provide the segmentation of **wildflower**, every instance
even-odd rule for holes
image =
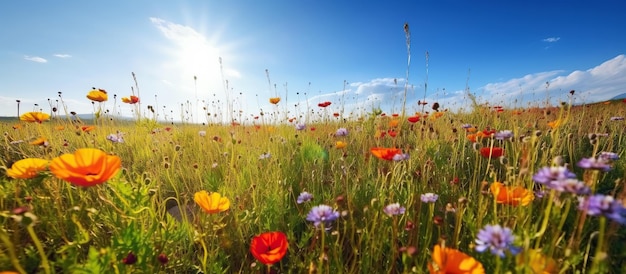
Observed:
[[[331,105],[331,102],[327,101],[321,103],[319,103],[318,106],[324,108],[325,108]]]
[[[399,120],[397,119],[393,119],[389,121],[389,127],[397,127],[399,124]]]
[[[30,142],[31,145],[33,145],[47,147],[49,144],[46,138],[44,137],[40,137]]]
[[[210,194],[205,190],[194,193],[194,200],[206,213],[213,214],[221,212],[228,210],[230,206],[230,202],[228,198],[222,197],[219,193],[215,192]]]
[[[457,273],[484,274],[485,272],[483,265],[478,261],[472,257],[458,250],[450,248],[443,247],[439,245],[435,245],[431,256],[432,260],[428,265],[429,273],[434,274]]]
[[[306,129],[306,124],[302,123],[298,123],[295,125],[295,129],[299,131]]]
[[[36,158],[27,158],[17,161],[12,164],[11,168],[6,170],[7,176],[17,179],[28,179],[36,177],[39,172],[47,169],[49,161],[47,160]]]
[[[375,147],[370,150],[373,155],[380,159],[388,160],[389,161],[393,160],[395,155],[400,154],[402,153],[401,149],[391,148],[383,148]]]
[[[504,155],[504,149],[503,149],[499,147],[484,147],[480,149],[480,154],[485,158],[496,158],[500,157]]]
[[[502,130],[504,131],[500,131],[496,133],[495,134],[495,139],[500,140],[506,140],[511,139],[514,135],[512,131],[510,130]]]
[[[581,210],[586,211],[586,214],[593,216],[598,216],[602,215],[623,225],[626,224],[626,209],[623,204],[619,201],[614,199],[612,196],[599,194],[596,194],[591,196],[585,197],[578,197],[579,205],[578,209]]]
[[[203,137],[206,136],[206,131],[202,130],[198,132],[199,136]]]
[[[597,157],[605,161],[614,161],[619,159],[619,155],[617,153],[611,152],[606,152],[602,151],[604,152],[600,152],[600,155]]]
[[[121,160],[118,156],[108,155],[102,150],[91,148],[83,148],[75,151],[74,154],[65,154],[52,159],[49,169],[57,178],[64,180],[79,186],[86,187],[97,185],[105,182],[114,176],[121,169]]]
[[[476,245],[475,250],[482,253],[488,249],[490,250],[492,254],[497,255],[502,258],[505,256],[505,251],[509,251],[511,254],[515,255],[520,252],[520,248],[513,246],[514,236],[510,228],[502,227],[499,225],[487,225],[482,229],[480,230],[475,241]]]
[[[86,97],[91,100],[94,101],[99,102],[103,102],[108,100],[108,96],[106,91],[104,89],[100,89],[92,88],[92,90],[88,93]]]
[[[335,148],[339,149],[343,149],[343,148],[347,147],[347,143],[342,141],[337,141],[335,144]]]
[[[280,97],[273,97],[269,98],[269,101],[270,103],[275,105],[279,103],[281,99]]]
[[[129,104],[135,104],[139,102],[139,97],[132,95],[129,97],[122,97],[122,102]]]
[[[407,121],[411,123],[415,123],[419,121],[420,120],[420,116],[418,115],[413,115],[415,116],[411,116],[407,118]]]
[[[95,128],[95,126],[81,126],[81,130],[84,132],[90,132],[94,130]]]
[[[337,129],[337,130],[335,134],[335,136],[347,136],[348,134],[348,130],[345,128],[341,128]]]
[[[301,204],[305,202],[311,201],[313,199],[313,195],[312,194],[305,191],[301,193],[300,193],[298,197],[297,198],[297,204]]]
[[[558,185],[560,181],[563,181],[569,179],[575,179],[576,175],[565,167],[561,166],[554,166],[550,167],[543,167],[532,177],[535,182],[546,185],[549,188],[555,188],[555,185]]]
[[[422,202],[427,203],[435,203],[438,199],[438,195],[433,193],[424,193],[426,194],[421,194],[420,198]]]
[[[406,160],[410,158],[409,154],[403,153],[398,153],[393,156],[392,160],[397,162],[400,161]]]
[[[576,165],[584,169],[601,170],[605,172],[611,171],[612,167],[609,161],[604,158],[597,158],[592,157],[588,158],[582,158]]]
[[[463,124],[461,127],[467,130],[472,129],[476,129],[470,124]]]
[[[263,153],[259,156],[259,160],[262,160],[271,158],[271,153],[269,152],[265,153]]]
[[[50,119],[50,115],[46,113],[40,112],[28,112],[23,114],[19,117],[21,121],[24,121],[32,123],[33,122],[41,123]]]
[[[335,220],[339,217],[339,213],[331,208],[330,206],[321,204],[321,205],[313,207],[308,214],[306,220],[309,221],[314,222],[314,226],[317,227],[322,223],[326,229],[330,229],[330,223]]]
[[[127,265],[131,265],[136,263],[138,258],[137,257],[132,251],[128,253],[126,257],[122,259],[122,263]]]
[[[532,273],[543,273],[547,274],[554,273],[558,273],[558,270],[556,262],[553,258],[546,257],[544,254],[542,254],[540,249],[531,249],[526,252],[520,255],[517,260],[517,264],[520,266],[528,266],[532,271]]]
[[[503,184],[499,182],[493,182],[490,187],[491,192],[494,196],[496,203],[501,204],[513,205],[514,206],[520,205],[525,206],[529,204],[533,201],[534,197],[533,192],[524,188],[519,186],[515,187],[508,187]]]
[[[582,181],[575,179],[564,179],[566,180],[552,181],[549,187],[559,192],[564,192],[573,194],[578,195],[586,195],[590,193],[591,189]]]
[[[157,257],[157,259],[160,263],[164,265],[168,263],[169,261],[169,259],[165,253],[160,253]]]
[[[266,265],[271,265],[276,263],[280,261],[285,255],[288,249],[288,244],[287,237],[284,233],[276,231],[277,232],[266,232],[259,235],[253,237],[250,247],[250,251],[255,258],[262,263]]]
[[[550,128],[555,129],[561,125],[561,121],[562,120],[558,119],[557,120],[549,122],[547,124]]]
[[[124,143],[123,135],[122,133],[118,131],[116,134],[110,134],[105,138],[108,140],[114,143]]]
[[[388,215],[388,216],[401,215],[405,213],[406,208],[399,205],[401,204],[397,203],[393,203],[388,205],[383,208],[384,213]]]
[[[610,121],[620,121],[624,120],[624,117],[618,116],[614,117],[610,117]]]

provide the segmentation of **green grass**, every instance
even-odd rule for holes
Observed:
[[[93,121],[97,128],[87,134],[66,120],[53,120],[40,124],[24,124],[14,130],[17,120],[0,122],[5,138],[0,144],[0,165],[10,168],[16,160],[33,157],[48,159],[86,147],[97,148],[120,157],[123,169],[105,184],[86,188],[76,187],[45,172],[33,179],[12,179],[0,174],[0,237],[0,270],[65,273],[262,273],[268,270],[251,255],[249,248],[252,237],[266,231],[282,231],[287,235],[289,246],[286,256],[270,270],[281,273],[427,273],[433,246],[442,242],[471,256],[482,263],[488,273],[501,272],[528,273],[529,269],[516,262],[521,257],[508,254],[503,260],[488,252],[480,253],[474,249],[477,232],[488,224],[498,224],[512,229],[522,253],[537,248],[555,260],[562,273],[591,272],[620,273],[626,269],[625,229],[610,219],[603,228],[599,217],[580,214],[577,197],[564,195],[557,199],[536,197],[528,206],[497,205],[485,182],[501,181],[507,184],[538,190],[531,177],[539,168],[552,165],[554,157],[561,156],[578,178],[594,185],[595,191],[624,199],[624,160],[617,160],[609,172],[592,173],[575,166],[581,158],[594,156],[593,152],[608,151],[624,156],[624,121],[609,121],[611,116],[624,116],[624,103],[616,102],[585,107],[542,109],[507,109],[499,113],[487,108],[477,108],[468,113],[445,112],[440,118],[427,117],[412,125],[406,119],[372,114],[344,121],[330,117],[324,112],[315,112],[305,130],[296,131],[292,123],[230,126],[221,125],[163,124],[147,120],[134,122],[111,120],[104,117]],[[201,190],[220,193],[231,201],[230,210],[210,215],[202,212],[193,200],[194,193]],[[325,234],[305,219],[312,207],[321,204],[329,205],[342,214]],[[502,142],[486,137],[473,144],[467,138],[463,124],[470,124],[479,129],[512,130],[515,135],[512,141]],[[371,147],[398,147],[411,156],[399,162],[380,160],[370,153]],[[483,158],[474,147],[503,146],[505,153],[502,159]],[[407,209],[404,214],[391,217],[382,212],[385,206],[396,202]],[[388,131],[391,119],[400,119],[396,137],[375,137],[377,131]],[[175,220],[167,211],[174,206],[191,209],[181,222]],[[440,198],[433,204],[422,203],[419,195],[430,192],[438,194]],[[111,143],[105,136],[119,131],[124,133],[125,143]],[[315,195],[311,202],[297,204],[296,199],[303,190]],[[48,147],[30,145],[29,141],[41,136],[47,137]],[[122,263],[130,252],[138,257],[136,263],[129,265]],[[338,137],[333,134],[340,127],[348,128],[349,136]],[[608,133],[590,144],[589,133]],[[554,130],[546,124],[560,118],[563,122]],[[339,140],[349,143],[345,149],[335,149],[334,144]],[[28,206],[30,212],[25,215],[12,210]],[[162,253],[170,260],[164,264],[157,259]],[[271,158],[259,159],[259,155],[270,152]],[[415,253],[406,253],[407,247],[415,248]]]

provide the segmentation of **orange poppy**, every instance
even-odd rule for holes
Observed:
[[[132,95],[129,97],[122,97],[122,102],[129,104],[135,104],[139,102],[139,97]]]
[[[30,142],[31,145],[44,146],[44,147],[48,145],[48,142],[46,138],[44,137],[40,137]]]
[[[6,170],[7,176],[17,179],[28,179],[36,177],[39,172],[47,169],[49,161],[47,160],[36,158],[27,158],[17,161],[12,164],[11,168]]]
[[[347,147],[347,143],[342,141],[337,141],[335,144],[335,148],[339,149],[343,149],[343,148]]]
[[[483,265],[478,261],[472,257],[458,250],[450,248],[442,247],[439,245],[435,245],[431,256],[432,260],[428,265],[429,273],[434,274],[459,273],[484,274],[485,272]]]
[[[284,233],[276,231],[277,232],[266,232],[259,235],[253,237],[250,247],[250,251],[255,258],[262,263],[266,265],[271,265],[276,263],[280,261],[285,255],[287,251],[288,247],[288,243],[286,235]]]
[[[499,182],[495,182],[490,185],[490,190],[498,204],[505,204],[515,206],[520,205],[525,206],[532,202],[534,198],[533,192],[524,188],[519,186],[515,187],[509,187]]]
[[[280,102],[281,98],[279,97],[271,97],[269,100],[270,103],[273,104],[278,104]]]
[[[397,127],[399,124],[399,120],[397,119],[392,119],[394,120],[390,120],[389,123],[389,127]]]
[[[108,100],[108,96],[106,91],[103,89],[99,89],[93,88],[87,95],[86,97],[91,100],[94,101],[99,102],[103,102]]]
[[[383,148],[375,147],[370,150],[373,155],[380,159],[391,161],[396,154],[400,154],[402,153],[401,149],[393,148]]]
[[[206,213],[213,214],[228,210],[230,206],[230,202],[228,198],[222,197],[219,193],[215,192],[210,194],[205,190],[194,193],[194,200]]]
[[[562,120],[558,119],[557,120],[549,122],[547,124],[550,128],[554,129],[560,126],[561,125],[561,121]]]
[[[121,168],[121,159],[117,156],[107,154],[99,149],[89,148],[83,148],[75,151],[74,154],[65,154],[52,159],[49,169],[57,178],[62,179],[79,186],[87,187],[97,185],[106,182],[115,175]]]
[[[41,122],[46,121],[50,119],[50,115],[46,113],[40,112],[28,112],[23,114],[19,117],[21,121],[43,123]]]
[[[466,137],[470,142],[475,143],[477,140],[478,135],[476,134],[468,134]]]
[[[94,130],[95,128],[95,126],[81,126],[81,130],[84,132],[90,132]]]
[[[445,114],[442,112],[435,112],[432,117],[430,118],[434,120],[439,118],[443,116]]]
[[[480,149],[480,155],[486,158],[496,158],[500,157],[504,155],[504,149],[499,147],[484,147]]]

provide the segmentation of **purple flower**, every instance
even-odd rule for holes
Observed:
[[[433,193],[424,193],[426,194],[421,194],[421,196],[420,198],[422,202],[427,203],[434,203],[437,201],[438,197],[438,195]]]
[[[337,130],[335,134],[335,136],[347,136],[348,134],[348,130],[345,128],[341,128],[337,129]]]
[[[603,215],[608,218],[621,224],[626,224],[626,210],[621,202],[614,199],[612,196],[599,194],[596,194],[591,196],[585,197],[579,197],[579,205],[578,209],[586,211],[587,214],[593,216],[598,216]]]
[[[484,252],[489,249],[492,254],[497,255],[502,258],[505,256],[505,252],[508,250],[511,254],[515,255],[521,251],[521,249],[513,245],[515,238],[511,230],[511,229],[504,227],[504,228],[499,225],[487,225],[482,229],[480,230],[475,241],[476,245],[475,249],[479,252]]]
[[[624,117],[618,116],[614,117],[610,117],[610,120],[613,121],[619,121],[624,120]]]
[[[601,170],[605,172],[609,172],[612,168],[610,164],[610,161],[603,158],[595,158],[591,157],[589,158],[583,158],[576,164],[580,167],[584,169]]]
[[[384,213],[390,216],[397,215],[401,215],[405,213],[406,208],[399,205],[401,204],[397,203],[393,203],[388,205],[383,209]]]
[[[472,128],[472,125],[470,124],[464,124],[463,123],[462,128],[467,129]]]
[[[206,136],[206,131],[202,130],[198,132],[199,136],[203,137]]]
[[[312,194],[305,191],[301,193],[300,193],[297,199],[297,204],[301,204],[305,202],[311,201],[313,199],[313,195]]]
[[[576,175],[565,167],[561,166],[553,166],[551,167],[544,167],[539,170],[534,176],[533,174],[533,180],[538,183],[546,185],[549,188],[554,188],[554,185],[561,181],[569,179],[575,179]]]
[[[609,161],[614,161],[619,159],[619,155],[617,153],[611,152],[603,152],[605,151],[599,153],[598,158],[604,160],[608,162]]]
[[[271,158],[271,153],[269,152],[265,153],[262,153],[259,157],[260,160],[268,159]]]
[[[567,180],[553,181],[551,185],[551,188],[559,192],[566,192],[578,195],[586,195],[591,192],[590,188],[583,182],[576,179],[565,179]]]
[[[512,131],[510,130],[502,130],[504,131],[500,131],[496,133],[495,134],[495,139],[500,140],[504,140],[511,139],[514,135]]]
[[[295,129],[299,131],[306,129],[306,124],[302,123],[298,123],[295,125]]]
[[[114,143],[124,143],[123,135],[122,133],[118,131],[116,134],[110,134],[105,138],[108,140]]]
[[[409,159],[409,154],[403,153],[398,153],[393,156],[392,160],[398,162],[396,161],[401,161]]]
[[[306,220],[309,221],[314,222],[314,226],[317,227],[323,222],[326,230],[330,229],[330,223],[335,220],[340,216],[339,212],[335,211],[332,207],[323,204],[318,206],[313,207],[308,214]]]

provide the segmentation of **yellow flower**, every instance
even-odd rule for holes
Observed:
[[[103,89],[96,89],[94,88],[88,93],[87,98],[93,101],[99,102],[103,102],[108,100],[108,96],[106,91]]]
[[[527,266],[532,269],[533,273],[538,273],[547,274],[558,273],[559,269],[557,267],[556,261],[552,258],[546,257],[540,250],[536,249],[532,249],[525,253],[526,254],[522,253],[518,256],[517,261],[518,265],[523,266]]]
[[[23,159],[13,163],[12,167],[6,171],[7,176],[17,179],[28,179],[36,177],[39,172],[47,169],[49,161],[47,160],[36,158],[26,158],[28,159]]]
[[[219,193],[215,192],[210,194],[205,190],[194,193],[194,200],[206,213],[213,214],[228,210],[230,206],[230,202],[228,198],[222,197]]]
[[[430,264],[428,264],[429,273],[434,274],[457,273],[485,274],[484,266],[478,261],[472,257],[458,250],[444,247],[443,248],[439,245],[435,245],[432,255],[432,260]]]
[[[49,169],[56,177],[79,186],[87,187],[92,186],[106,182],[115,175],[121,168],[121,159],[117,156],[109,155],[99,149],[89,148],[75,150],[74,154],[65,154],[55,158],[51,162]]]
[[[342,141],[337,141],[335,145],[335,148],[339,149],[343,149],[343,148],[347,147],[347,143]]]
[[[49,120],[50,116],[49,114],[41,112],[28,112],[23,114],[19,117],[21,121],[32,122],[43,123],[41,122],[45,121]]]

